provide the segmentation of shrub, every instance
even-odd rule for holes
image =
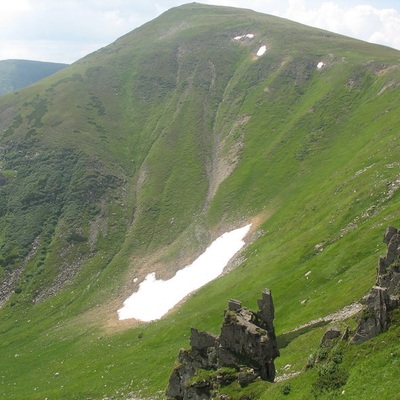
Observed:
[[[281,388],[280,390],[283,395],[287,395],[290,394],[291,390],[291,384],[289,383],[284,383]]]

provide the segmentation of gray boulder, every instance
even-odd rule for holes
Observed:
[[[341,336],[341,333],[340,328],[336,327],[331,327],[327,329],[322,338],[320,343],[322,346],[329,347],[334,339],[335,339]]]

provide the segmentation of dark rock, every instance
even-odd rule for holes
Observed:
[[[399,254],[400,235],[398,234],[394,234],[391,238],[388,244],[388,246],[386,258],[387,263],[391,264],[392,263],[398,258]]]
[[[385,257],[380,257],[378,262],[377,275],[377,279],[387,273],[387,269],[390,264],[388,263],[387,262]]]
[[[341,338],[341,341],[347,341],[349,339],[350,335],[351,332],[349,327],[347,326]]]
[[[195,367],[192,363],[192,358],[189,351],[181,349],[178,356],[178,361],[179,365],[173,370],[170,376],[169,383],[166,393],[167,398],[179,399],[183,399],[185,394],[185,388],[190,379],[194,376],[195,371]]]
[[[210,333],[206,332],[200,332],[196,329],[191,327],[191,331],[190,344],[193,349],[204,350],[206,350],[211,347],[215,347],[216,341],[216,336]]]
[[[361,343],[376,336],[376,335],[387,330],[390,322],[390,312],[400,306],[400,235],[398,229],[389,226],[386,230],[383,241],[388,245],[387,249],[387,253],[385,257],[380,257],[378,263],[376,284],[364,298],[364,308],[359,325],[352,340],[355,343]]]
[[[219,339],[220,346],[218,350],[220,366],[240,366],[245,359],[247,365],[259,371],[261,379],[273,382],[275,375],[275,369],[273,361],[279,354],[275,337],[270,337],[265,327],[264,320],[259,320],[258,315],[249,310],[245,309],[241,309],[233,314],[230,310],[226,312]],[[272,319],[268,321],[268,327],[273,331]]]
[[[258,374],[252,369],[247,369],[247,370],[239,372],[238,377],[238,382],[241,387],[245,387],[254,382],[258,379]]]
[[[365,307],[359,325],[356,330],[353,340],[354,343],[361,343],[374,337],[388,329],[388,311],[389,297],[385,288],[374,286],[368,295],[364,297]]]
[[[260,378],[273,382],[275,375],[274,359],[279,356],[279,352],[273,326],[274,311],[271,293],[267,288],[262,294],[262,299],[258,301],[260,310],[255,312],[243,307],[240,301],[234,300],[229,301],[228,308],[225,312],[220,334],[218,337],[206,332],[200,332],[194,328],[191,329],[190,350],[181,350],[178,356],[178,366],[172,371],[166,395],[168,399],[177,399],[181,400],[194,399],[210,399],[213,392],[213,398],[218,398],[218,387],[229,384],[236,380],[243,387]],[[196,381],[196,371],[201,369],[210,371],[209,378]],[[225,367],[232,368],[233,373],[227,373]]]
[[[331,327],[327,329],[327,330],[324,334],[321,340],[321,345],[327,347],[331,345],[333,340],[341,336],[341,332],[339,328],[337,327]]]
[[[206,400],[210,399],[210,391],[211,389],[208,383],[203,385],[204,386],[194,384],[187,389],[187,391],[183,400]]]
[[[259,311],[259,315],[260,319],[264,322],[266,330],[271,334],[275,335],[274,332],[273,319],[274,321],[274,307],[271,292],[269,289],[265,289],[262,293],[262,298],[258,300]]]
[[[232,298],[229,302],[228,307],[229,310],[234,311],[235,311],[239,310],[242,306],[241,302],[237,300],[233,299]]]
[[[384,243],[389,244],[390,241],[393,236],[394,235],[398,233],[398,230],[395,228],[391,226],[388,226],[386,230],[384,236]]]

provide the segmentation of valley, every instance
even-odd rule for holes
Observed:
[[[278,376],[289,378],[273,382],[258,380],[243,388],[231,384],[221,389],[226,399],[336,399],[391,399],[398,397],[400,315],[391,310],[391,325],[379,335],[360,344],[347,343],[325,353],[326,360],[340,359],[336,388],[320,378],[326,369],[310,362],[310,355],[320,355],[321,338],[328,327],[355,330],[364,310],[343,319],[324,319],[362,300],[376,282],[377,261],[387,250],[382,238],[387,226],[400,227],[399,99],[400,52],[249,10],[190,3],[170,10],[105,47],[29,87],[0,97],[0,399],[26,400],[61,399],[163,399],[180,348],[189,348],[190,327],[218,334],[228,300],[237,298],[251,310],[257,309],[257,299],[267,287],[273,292],[275,309],[274,325],[280,356],[274,360]],[[141,322],[130,316],[120,321],[118,311],[149,275],[165,282],[196,261],[217,238],[251,224],[250,231],[223,273],[186,297],[164,316]],[[205,265],[215,270],[218,263],[216,254]]]

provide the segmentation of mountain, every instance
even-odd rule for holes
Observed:
[[[50,75],[66,67],[68,64],[45,62],[25,60],[2,60],[0,63],[0,95],[15,91],[29,85]]]
[[[377,258],[386,251],[382,236],[388,224],[400,228],[399,98],[400,52],[248,10],[191,3],[172,9],[107,46],[31,86],[0,98],[0,399],[88,399],[165,398],[165,389],[179,349],[188,347],[190,328],[217,333],[228,299],[239,299],[245,306],[255,310],[256,299],[265,288],[271,289],[275,306],[275,330],[281,356],[275,360],[277,377],[293,373],[291,380],[274,383],[256,382],[244,388],[226,386],[227,398],[278,399],[288,392],[292,399],[334,398],[344,392],[348,399],[396,398],[399,388],[399,319],[396,313],[389,331],[359,345],[344,345],[340,351],[341,375],[334,381],[328,367],[305,369],[310,355],[315,352],[326,327],[322,323],[290,333],[295,328],[338,311],[362,298],[374,284]],[[229,272],[194,293],[167,316],[155,322],[119,321],[117,311],[149,272],[156,272],[158,278],[168,279],[199,255],[220,234],[252,223],[246,247],[230,265]],[[339,323],[354,329],[358,321],[353,317]],[[338,386],[323,384],[332,379]]]

